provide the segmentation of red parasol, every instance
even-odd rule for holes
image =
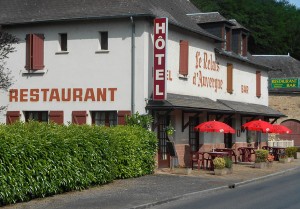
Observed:
[[[275,124],[273,125],[273,129],[272,133],[285,134],[290,134],[292,131],[288,128],[285,126],[277,124]]]
[[[265,121],[259,120],[254,120],[249,122],[248,122],[242,125],[242,127],[246,129],[247,130],[255,131],[259,131],[265,133],[271,133],[273,130],[273,125],[270,123]]]
[[[226,124],[222,122],[216,121],[206,121],[208,122],[204,122],[195,127],[195,130],[197,130],[201,132],[211,132],[228,133],[235,133],[235,130],[233,128]]]

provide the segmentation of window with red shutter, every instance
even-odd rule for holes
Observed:
[[[80,125],[85,124],[86,124],[87,112],[85,111],[73,111],[72,114],[72,123]]]
[[[179,74],[186,76],[188,75],[188,64],[189,46],[188,41],[182,40],[180,40],[180,51],[179,68]]]
[[[92,120],[92,124],[98,125],[102,125],[110,127],[111,126],[117,125],[117,121],[118,117],[117,115],[117,111],[92,111],[91,114]]]
[[[121,125],[125,125],[125,115],[131,115],[131,111],[118,111],[118,124]]]
[[[233,64],[229,63],[227,65],[227,92],[231,94],[233,93]]]
[[[257,97],[261,97],[261,72],[260,71],[256,71],[256,95]]]
[[[40,70],[44,69],[44,35],[42,34],[27,34],[26,37],[26,63],[25,68],[28,70]]]
[[[6,124],[11,124],[19,120],[20,118],[20,111],[7,111],[6,116]]]
[[[64,122],[64,112],[62,111],[50,111],[49,116],[49,121],[51,121],[58,124],[63,124]]]

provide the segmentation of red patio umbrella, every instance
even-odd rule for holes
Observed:
[[[248,122],[242,125],[242,127],[246,129],[247,130],[255,131],[259,131],[265,133],[271,133],[273,129],[273,125],[271,123],[261,120],[255,120]]]
[[[233,128],[226,124],[222,122],[217,121],[213,120],[215,121],[210,121],[204,122],[195,127],[195,130],[197,130],[201,132],[211,132],[228,133],[235,133],[235,130]]]
[[[285,134],[290,134],[292,131],[290,129],[285,126],[277,124],[273,124],[273,128],[272,133]]]

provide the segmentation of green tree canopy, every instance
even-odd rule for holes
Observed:
[[[230,0],[191,0],[202,12],[213,12],[217,11],[222,15],[228,19],[236,19],[241,24],[250,30],[251,34],[249,38],[249,52],[255,54],[287,54],[289,53],[294,57],[300,60],[300,10],[286,0]]]

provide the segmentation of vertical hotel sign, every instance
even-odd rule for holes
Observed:
[[[154,89],[153,100],[164,100],[166,97],[166,52],[168,25],[168,19],[166,18],[156,18],[154,21]]]

